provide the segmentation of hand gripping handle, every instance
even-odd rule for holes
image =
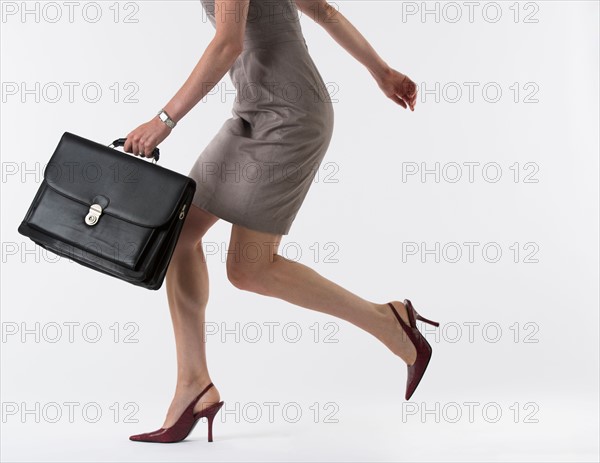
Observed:
[[[126,142],[126,138],[120,138],[115,140],[109,145],[107,145],[111,148],[122,146],[124,146],[125,142]],[[153,156],[153,162],[156,163],[158,162],[160,155],[160,151],[158,147],[157,147],[153,150],[152,154]]]

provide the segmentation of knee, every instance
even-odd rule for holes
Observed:
[[[179,237],[176,243],[173,253],[172,260],[176,260],[180,258],[184,258],[190,255],[194,252],[198,252],[198,250],[201,245],[201,239],[196,236],[189,233],[184,233],[182,232]]]
[[[267,271],[264,265],[256,263],[240,262],[236,262],[233,260],[228,260],[226,266],[228,280],[238,289],[259,293],[265,293],[265,279]]]

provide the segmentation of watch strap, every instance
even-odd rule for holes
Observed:
[[[157,114],[159,117],[161,121],[162,121],[168,126],[172,129],[178,124],[170,118],[170,117],[163,108]]]

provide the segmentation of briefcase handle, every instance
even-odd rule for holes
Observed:
[[[111,148],[118,147],[120,146],[123,147],[126,141],[126,138],[119,138],[114,141],[109,145],[107,145]],[[159,159],[160,155],[160,151],[158,147],[157,147],[152,151],[153,157],[153,163],[157,163]]]

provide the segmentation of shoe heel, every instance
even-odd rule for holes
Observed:
[[[206,414],[206,416],[208,420],[208,442],[213,442],[213,430],[212,430],[214,418],[224,403],[225,402],[219,402],[215,407]]]
[[[439,323],[425,318],[423,317],[415,311],[415,313],[416,319],[434,326],[437,327],[439,327]]]

